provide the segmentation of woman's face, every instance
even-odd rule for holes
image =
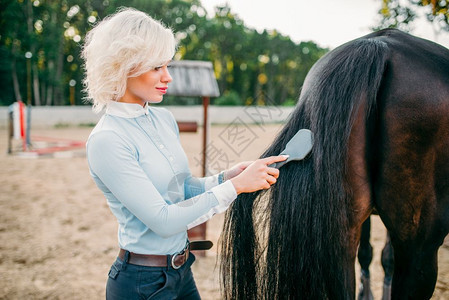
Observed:
[[[163,100],[163,96],[167,91],[167,84],[173,80],[169,73],[168,68],[168,62],[161,66],[140,75],[136,77],[129,77],[127,80],[127,85],[125,93],[123,97],[119,101],[131,103],[137,103],[143,106],[145,102],[158,103]]]

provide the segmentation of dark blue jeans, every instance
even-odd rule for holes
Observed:
[[[121,299],[125,300],[142,299],[162,299],[166,300],[175,299],[201,299],[195,283],[191,269],[191,266],[195,260],[194,254],[190,253],[188,260],[182,267],[176,270],[170,266],[166,267],[154,267],[140,266],[127,263],[127,254],[123,262],[119,257],[112,265],[108,275],[108,279],[106,289],[106,299],[111,300]]]

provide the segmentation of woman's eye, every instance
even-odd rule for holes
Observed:
[[[161,69],[163,67],[161,66],[153,68],[156,70],[156,71]]]

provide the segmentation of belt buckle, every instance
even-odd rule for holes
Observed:
[[[189,243],[187,243],[186,247],[181,251],[173,255],[171,259],[171,267],[176,270],[180,268],[184,265],[188,258],[189,247]],[[175,263],[175,259],[180,255],[184,255],[185,257],[185,261],[181,264],[178,267]]]

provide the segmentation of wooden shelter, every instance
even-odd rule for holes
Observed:
[[[210,101],[210,97],[217,97],[220,95],[213,68],[212,63],[208,61],[196,61],[185,60],[181,61],[174,61],[170,63],[170,73],[173,79],[167,91],[167,95],[177,96],[198,97],[202,97],[203,111],[203,128],[202,161],[202,175],[206,177],[206,154],[207,138],[208,134],[207,130],[209,121],[208,118],[208,108]]]
[[[180,96],[203,97],[217,97],[220,95],[213,68],[212,62],[206,61],[196,61],[184,60],[182,61],[172,61],[170,64],[170,73],[173,79],[168,90],[168,95]]]
[[[207,131],[209,122],[208,115],[208,108],[210,101],[210,97],[217,97],[220,95],[218,85],[215,77],[212,63],[208,61],[194,61],[185,60],[181,61],[174,61],[170,63],[170,73],[173,79],[167,91],[167,95],[189,97],[202,97],[203,113],[203,125],[202,148],[202,175],[206,177],[207,149],[207,141],[208,133]],[[189,231],[189,237],[196,240],[196,238],[205,239],[206,231],[206,222]],[[180,121],[179,125],[181,131],[185,130],[190,131],[191,126],[188,124],[183,124]]]

